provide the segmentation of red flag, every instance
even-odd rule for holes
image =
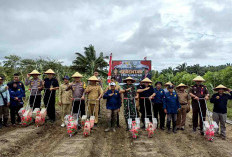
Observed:
[[[112,65],[112,53],[110,54],[109,65],[108,78],[108,83],[110,83],[111,79]]]

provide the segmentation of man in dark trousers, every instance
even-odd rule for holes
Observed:
[[[47,74],[47,78],[44,79],[44,86],[45,90],[44,101],[45,107],[47,107],[47,114],[49,118],[50,122],[54,122],[56,117],[55,116],[55,102],[56,90],[59,89],[59,85],[57,80],[58,79],[54,78],[55,72],[51,69],[47,70],[44,74]]]
[[[195,85],[191,87],[190,92],[189,91],[191,98],[192,96],[192,106],[193,118],[192,116],[193,122],[193,130],[195,133],[198,126],[198,114],[200,118],[200,125],[201,135],[204,135],[203,128],[203,124],[201,115],[200,111],[202,111],[203,121],[205,121],[206,113],[206,105],[205,103],[208,99],[209,101],[209,93],[206,87],[207,86],[201,85],[203,84],[201,83],[206,81],[200,76],[198,76],[192,80],[196,82],[196,84]],[[199,107],[200,105],[200,109]]]
[[[162,88],[162,82],[156,82],[155,84],[156,88],[154,88],[154,90],[155,96],[153,100],[153,106],[155,119],[156,117],[158,122],[157,126],[159,124],[161,130],[164,130],[165,118],[166,114],[164,113],[163,104],[163,99],[165,95],[165,93],[163,89]],[[158,126],[157,127],[158,129]]]
[[[231,101],[232,97],[232,91],[226,87],[222,85],[218,85],[214,90],[215,91],[217,91],[217,93],[213,94],[212,99],[211,97],[210,102],[214,104],[213,113],[213,119],[218,125],[218,127],[220,122],[220,127],[221,135],[222,139],[226,140],[226,127],[225,125],[227,117],[227,103],[230,98]],[[230,94],[225,93],[226,91],[230,92]],[[216,133],[218,133],[217,131]]]
[[[22,89],[23,93],[23,97],[25,97],[25,87],[23,83],[23,82],[20,81],[20,78],[18,73],[15,73],[13,79],[14,80],[10,82],[6,85],[10,88],[8,89],[13,89],[13,85],[15,82],[18,86],[18,87]]]

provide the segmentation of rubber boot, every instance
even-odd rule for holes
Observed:
[[[111,130],[111,119],[108,123],[108,128],[107,128],[103,131],[108,132]]]
[[[170,135],[171,131],[170,126],[171,121],[167,121],[167,127],[168,131],[167,131]]]
[[[2,118],[0,118],[0,130],[3,126],[2,125]]]
[[[6,127],[8,127],[7,120],[8,122],[8,118],[4,118],[3,121],[3,125]]]
[[[177,133],[176,122],[175,120],[173,123],[173,133]]]

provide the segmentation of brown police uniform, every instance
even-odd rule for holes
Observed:
[[[180,92],[182,91],[177,91],[178,98],[181,106],[181,108],[178,112],[177,119],[177,128],[184,128],[186,120],[187,111],[189,110],[190,100],[190,96],[186,91]]]
[[[87,93],[88,93],[87,97],[88,105],[89,113],[90,115],[94,115],[95,117],[95,123],[98,123],[98,117],[99,105],[99,101],[95,99],[98,99],[101,94],[102,96],[103,91],[100,85],[88,85],[86,89]]]

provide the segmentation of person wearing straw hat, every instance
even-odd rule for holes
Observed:
[[[93,76],[88,79],[89,83],[89,84],[86,89],[85,92],[87,95],[88,104],[89,110],[89,114],[92,115],[94,114],[95,118],[95,127],[98,123],[99,104],[101,102],[99,101],[101,98],[103,94],[103,93],[102,89],[100,85],[97,85],[97,82],[99,82],[99,79],[95,77],[97,76]]]
[[[169,85],[168,88],[169,92],[165,94],[165,96],[163,100],[164,107],[164,111],[167,115],[167,125],[168,133],[171,133],[171,120],[172,122],[172,129],[175,134],[176,132],[176,123],[178,110],[181,108],[178,98],[177,94],[172,90],[174,90],[174,86],[173,85]]]
[[[156,82],[155,84],[156,88],[154,88],[154,90],[155,96],[153,100],[152,99],[153,103],[154,115],[158,122],[157,127],[157,129],[159,124],[160,129],[163,130],[164,130],[165,122],[165,118],[166,114],[164,113],[163,104],[163,99],[165,95],[165,93],[163,89],[162,88],[162,82]]]
[[[134,99],[136,95],[136,87],[132,84],[136,81],[133,78],[129,77],[128,77],[122,81],[125,83],[127,83],[123,85],[121,91],[120,89],[120,93],[123,93],[123,98],[124,98],[123,102],[124,106],[124,115],[127,126],[126,130],[128,131],[129,129],[128,125],[129,113],[130,111],[130,119],[131,117],[134,121],[136,117],[136,112],[135,103]]]
[[[189,87],[188,86],[182,83],[180,83],[176,88],[176,90],[178,97],[181,107],[182,108],[178,111],[177,118],[177,130],[184,130],[185,128],[186,116],[189,111],[190,111],[190,107],[191,99],[189,93],[185,90]]]
[[[31,89],[30,93],[29,104],[30,102],[30,107],[33,107],[33,111],[35,107],[36,108],[40,108],[41,104],[41,92],[43,88],[43,82],[39,77],[39,75],[41,75],[37,70],[33,70],[31,73],[27,74],[27,77],[25,81],[25,85],[30,87],[29,88]],[[32,79],[29,78],[32,77]]]
[[[154,90],[152,85],[149,85],[153,82],[148,78],[146,78],[141,81],[141,84],[142,82],[143,86],[137,90],[137,93],[139,93],[139,101],[141,117],[141,121],[142,121],[144,125],[143,128],[145,128],[144,118],[145,120],[145,118],[149,118],[151,122],[152,120],[152,112],[151,107],[152,103],[151,100],[155,95]],[[145,117],[145,112],[147,113],[147,117]]]
[[[7,123],[9,114],[10,98],[9,92],[8,90],[8,86],[2,82],[4,82],[4,80],[2,76],[0,78],[0,130],[2,127],[2,123],[3,125],[3,126],[7,127],[8,126]]]
[[[108,128],[104,130],[106,131],[105,132],[111,131],[110,130],[111,126],[114,133],[115,132],[116,132],[115,128],[116,120],[117,115],[120,110],[121,104],[121,97],[119,91],[115,89],[116,85],[115,82],[111,82],[110,85],[111,88],[104,94],[103,99],[107,99],[106,107],[107,109],[108,126]]]
[[[44,79],[44,89],[45,87],[44,101],[45,107],[47,107],[47,114],[50,121],[51,122],[53,123],[56,119],[55,110],[56,94],[56,90],[60,89],[59,88],[59,85],[58,80],[53,76],[55,76],[55,72],[51,69],[48,69],[44,74],[48,75],[46,76],[48,77]]]
[[[168,86],[173,85],[170,80],[169,82],[168,80],[168,82],[164,84],[164,88],[165,86],[164,91],[166,93],[168,93],[169,92],[168,87]],[[172,91],[175,92],[175,90]]]
[[[206,106],[205,102],[209,99],[209,93],[207,87],[201,84],[206,81],[201,76],[198,76],[192,80],[195,81],[195,85],[194,85],[191,87],[189,92],[192,99],[192,107],[193,117],[192,115],[193,123],[193,132],[196,132],[196,130],[198,126],[198,114],[200,118],[200,125],[201,135],[204,135],[203,128],[203,123],[201,119],[203,118],[203,120],[204,121],[205,121],[206,113]],[[200,110],[202,112],[202,116],[204,117],[201,117],[201,115]],[[199,104],[200,102],[200,107],[202,108],[199,108]]]
[[[70,112],[72,107],[72,92],[70,89],[69,91],[65,90],[69,87],[69,82],[70,78],[68,76],[64,76],[63,81],[64,83],[60,85],[59,92],[59,104],[61,107],[62,112],[61,117],[62,122],[61,127],[65,127],[65,123],[64,118],[66,114],[67,116]]]
[[[218,125],[218,127],[220,122],[220,127],[221,135],[222,139],[226,140],[226,127],[225,125],[227,117],[227,102],[232,99],[232,91],[226,87],[222,85],[220,85],[213,89],[218,93],[213,94],[213,95],[210,100],[210,102],[214,104],[213,111],[213,119]],[[224,93],[226,92],[230,92],[230,94]],[[218,135],[218,132],[217,133]]]
[[[80,109],[80,116],[85,115],[85,101],[84,92],[86,88],[86,84],[80,79],[83,77],[79,72],[75,72],[72,76],[73,80],[74,79],[72,83],[71,82],[66,90],[67,91],[71,90],[72,92],[72,100],[74,104],[73,109],[73,113],[78,113],[79,107]],[[71,112],[72,107],[71,109],[70,107],[69,112]]]

